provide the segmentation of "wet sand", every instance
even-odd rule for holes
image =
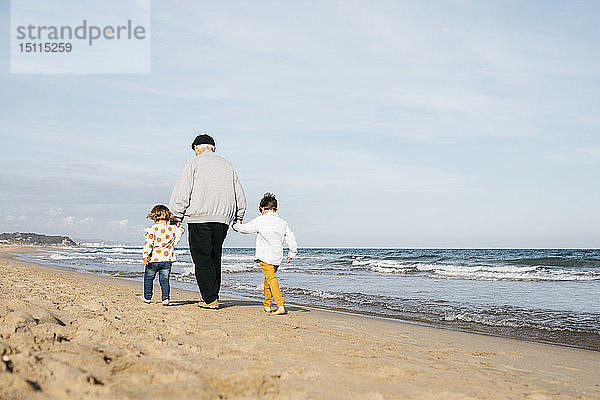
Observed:
[[[600,399],[600,352],[590,351],[420,326],[399,322],[290,306],[288,316],[274,316],[264,313],[259,302],[224,298],[218,311],[197,308],[196,293],[173,289],[171,306],[160,305],[160,288],[155,287],[154,303],[145,305],[140,299],[142,283],[29,264],[11,259],[10,253],[32,252],[32,247],[1,246],[0,251],[0,399],[252,399],[256,398],[299,399]]]

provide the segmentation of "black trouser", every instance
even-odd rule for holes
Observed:
[[[221,281],[221,264],[222,246],[228,230],[228,225],[221,223],[210,222],[206,223],[188,223],[189,241],[190,251],[195,267],[195,274],[197,282],[203,301],[208,304],[218,299]]]

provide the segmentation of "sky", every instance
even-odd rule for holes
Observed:
[[[189,144],[198,133],[210,133],[217,141],[217,152],[234,164],[249,200],[246,221],[258,215],[257,204],[266,190],[278,195],[281,214],[295,231],[300,247],[600,248],[600,29],[597,23],[600,7],[597,1],[241,1],[153,1],[151,12],[151,74],[10,74],[10,2],[2,0],[0,8],[0,89],[0,232],[32,232],[67,235],[77,240],[102,240],[138,244],[149,221],[144,217],[155,204],[167,204],[183,163],[193,155]],[[255,238],[230,231],[225,246],[252,246]]]

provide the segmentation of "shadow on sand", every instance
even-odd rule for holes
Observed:
[[[253,300],[235,299],[225,299],[219,301],[219,309],[224,309],[232,307],[257,307],[262,308],[264,304],[260,301]],[[198,305],[198,299],[182,299],[180,300],[171,300],[168,307],[172,307],[192,305]],[[289,312],[310,312],[310,310],[303,308],[291,305],[286,305],[286,310]]]

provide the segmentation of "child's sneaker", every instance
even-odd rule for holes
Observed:
[[[270,307],[265,306],[264,309],[265,312],[270,313],[271,311],[271,307],[269,306]]]
[[[272,315],[281,315],[286,314],[286,311],[283,305],[282,305],[278,307],[277,310],[272,313]]]
[[[162,305],[166,306],[169,305],[169,299],[166,299],[162,301]]]

